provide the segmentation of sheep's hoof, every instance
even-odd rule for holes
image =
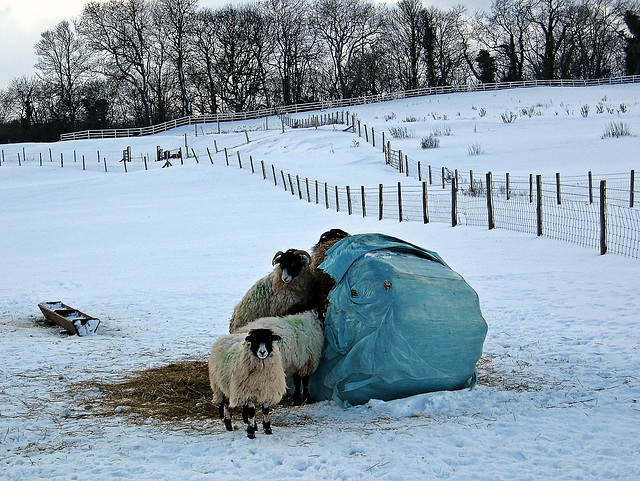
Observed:
[[[264,434],[267,435],[271,435],[273,433],[270,425],[265,425],[264,428]]]
[[[256,435],[255,437],[255,433],[247,433],[247,437],[250,439],[255,439]]]
[[[224,421],[225,427],[227,431],[233,431],[233,427],[231,421],[226,419]]]

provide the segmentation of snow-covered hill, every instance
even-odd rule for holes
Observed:
[[[180,163],[164,169],[151,161],[147,172],[138,154],[154,157],[157,144],[167,149],[183,146],[185,132],[190,147],[201,153],[216,143],[299,175],[341,185],[369,185],[411,182],[384,164],[381,151],[339,127],[281,132],[274,119],[266,131],[261,123],[223,126],[229,133],[217,134],[217,126],[192,127],[152,137],[1,146],[6,160],[0,167],[1,230],[0,269],[0,479],[10,479],[286,479],[640,479],[639,379],[640,297],[638,261],[531,235],[500,230],[347,216],[301,200],[246,169],[226,166],[223,152]],[[242,429],[228,434],[217,419],[202,420],[199,425],[162,422],[154,419],[136,424],[126,412],[112,417],[99,416],[100,391],[89,404],[72,389],[76,381],[113,381],[139,370],[185,359],[205,359],[215,337],[226,332],[232,308],[254,281],[269,271],[274,252],[292,247],[310,249],[322,232],[336,226],[352,233],[383,232],[436,251],[477,290],[489,330],[479,370],[480,382],[474,391],[432,393],[389,402],[376,401],[345,410],[330,402],[274,409],[274,435],[247,439]],[[545,88],[436,96],[353,108],[359,119],[380,132],[390,127],[405,128],[414,136],[390,141],[412,158],[461,170],[578,175],[590,170],[603,174],[624,173],[638,167],[639,137],[601,138],[605,124],[624,121],[634,135],[640,133],[640,86]],[[36,304],[60,300],[102,320],[96,336],[74,338],[43,324]],[[443,126],[452,128],[438,149],[420,149],[420,138]],[[128,145],[136,158],[126,175],[117,160]],[[503,123],[500,114],[510,111],[519,114],[514,123]],[[483,155],[468,155],[468,144],[480,143]],[[107,174],[96,152],[109,161]],[[587,118],[579,113],[586,103],[591,107]],[[531,118],[521,111],[534,107]]]

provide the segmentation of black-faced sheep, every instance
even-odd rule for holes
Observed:
[[[315,297],[315,306],[318,310],[322,318],[326,312],[328,302],[327,298],[330,291],[335,285],[334,279],[319,268],[320,264],[324,261],[326,253],[331,247],[339,241],[351,235],[340,229],[332,229],[322,234],[317,244],[312,249],[310,267],[311,273],[314,279]]]
[[[324,341],[324,328],[322,320],[315,311],[307,311],[302,313],[279,317],[264,317],[250,323],[243,328],[248,331],[254,329],[269,329],[281,337],[280,350],[284,372],[287,377],[292,377],[294,385],[293,399],[296,406],[311,400],[308,391],[308,383],[309,377],[317,368],[321,358]]]
[[[229,328],[230,333],[236,332],[248,323],[261,317],[280,316],[302,312],[310,308],[314,299],[313,279],[309,266],[311,258],[310,254],[302,250],[290,249],[285,252],[278,252],[274,257],[272,263],[275,267],[273,271],[255,283],[244,296],[234,309]]]
[[[263,414],[263,426],[265,434],[272,434],[269,416],[271,406],[277,404],[286,393],[286,382],[279,345],[281,338],[269,329],[254,329],[247,333],[224,335],[217,339],[213,345],[209,361],[209,377],[213,395],[213,403],[220,405],[220,414],[227,430],[232,431],[230,408],[243,406],[243,418],[247,425],[247,437],[254,439],[257,428],[255,417],[255,405],[261,405]]]

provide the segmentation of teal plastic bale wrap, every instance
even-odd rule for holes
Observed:
[[[330,293],[325,325],[326,340],[320,365],[310,380],[310,393],[314,400],[332,400],[343,406],[362,404],[371,399],[391,400],[428,392],[469,388],[475,386],[477,362],[481,356],[487,325],[481,313],[478,296],[462,277],[448,266],[436,253],[383,234],[360,234],[341,240],[330,249],[320,267],[334,278],[337,284]]]

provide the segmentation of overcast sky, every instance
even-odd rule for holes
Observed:
[[[12,79],[25,75],[31,76],[35,74],[34,66],[37,60],[34,50],[34,46],[39,40],[42,32],[52,29],[62,20],[70,20],[79,16],[83,6],[89,0],[0,0],[0,89],[5,90]],[[474,0],[465,2],[458,0],[423,0],[423,6],[436,6],[445,9],[457,4],[464,4],[469,10],[482,9],[488,10],[491,4],[491,0]],[[199,0],[199,6],[215,9],[228,4],[244,4],[248,0]],[[385,3],[394,3],[392,0]]]

